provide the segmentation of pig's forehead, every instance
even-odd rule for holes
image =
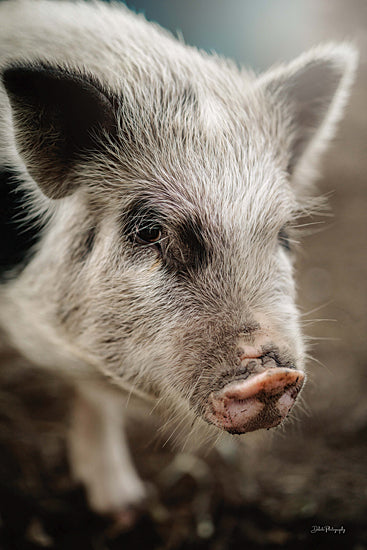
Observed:
[[[231,66],[219,65],[208,59],[206,64],[201,61],[202,73],[179,67],[165,72],[161,75],[154,74],[145,82],[135,86],[127,81],[121,84],[118,106],[119,139],[108,151],[107,169],[103,179],[110,180],[119,197],[117,204],[140,200],[145,203],[160,204],[180,213],[195,211],[200,218],[215,219],[223,225],[228,221],[261,219],[266,223],[281,224],[292,209],[294,198],[285,176],[288,159],[287,133],[283,113],[272,105],[257,86],[254,78],[245,75]]]
[[[195,169],[188,163],[187,167],[174,167],[170,170],[157,171],[154,176],[125,182],[119,190],[118,199],[115,204],[119,213],[140,212],[151,212],[153,219],[158,212],[167,223],[178,224],[183,227],[188,226],[197,226],[210,232],[214,227],[216,233],[220,230],[228,232],[247,230],[251,233],[260,231],[272,233],[291,220],[296,207],[294,194],[282,171],[274,163],[271,155],[264,155],[260,162],[254,162],[241,171],[230,166],[223,166],[220,172],[216,170],[210,171],[196,165]]]
[[[254,165],[242,174],[231,173],[228,169],[221,174],[210,174],[207,178],[194,172],[182,174],[182,178],[169,181],[157,181],[151,186],[147,195],[147,189],[143,189],[143,195],[148,196],[148,202],[176,215],[181,215],[182,219],[199,218],[209,225],[211,223],[224,227],[229,227],[246,222],[249,226],[261,224],[270,228],[288,222],[292,213],[296,207],[293,193],[281,173],[277,173],[274,169],[267,174],[263,166]]]
[[[168,57],[160,65],[156,59],[150,59],[149,68],[139,66],[125,73],[121,70],[120,77],[112,86],[115,95],[120,134],[132,147],[131,136],[139,145],[141,154],[152,152],[158,155],[162,151],[165,157],[171,154],[179,157],[205,153],[212,164],[217,157],[222,163],[222,149],[227,159],[231,152],[238,157],[243,155],[250,141],[253,149],[256,143],[261,148],[269,137],[275,147],[274,135],[282,131],[284,117],[280,109],[274,108],[274,104],[264,92],[254,76],[239,69],[230,61],[202,54],[194,50],[189,50],[190,55],[180,56],[174,61]]]
[[[262,97],[251,90],[233,93],[233,101],[223,95],[203,89],[181,88],[181,95],[176,91],[161,95],[161,105],[157,102],[154,110],[142,107],[138,118],[134,117],[134,126],[129,128],[130,120],[124,118],[121,124],[123,136],[128,138],[128,143],[121,143],[116,155],[116,175],[113,182],[121,181],[121,194],[127,194],[127,200],[134,200],[139,196],[147,203],[157,204],[177,212],[194,211],[201,217],[226,221],[262,219],[267,223],[278,224],[285,220],[294,206],[294,196],[285,176],[287,153],[281,118],[268,107]]]

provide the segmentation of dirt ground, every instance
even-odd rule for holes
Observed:
[[[229,550],[260,548],[272,549],[345,548],[353,550],[367,550],[367,294],[366,290],[367,262],[366,248],[367,96],[366,38],[367,4],[361,0],[327,2],[323,0],[314,6],[320,26],[315,39],[354,37],[361,51],[361,65],[351,102],[333,147],[324,159],[320,191],[327,194],[333,215],[317,219],[322,230],[305,238],[297,267],[300,299],[307,334],[315,338],[308,368],[308,384],[295,419],[282,429],[238,438],[225,437],[213,452],[203,457],[174,452],[168,445],[163,448],[150,440],[154,425],[131,427],[131,437],[138,469],[150,485],[150,502],[134,527],[126,531],[92,514],[86,506],[83,491],[71,483],[65,456],[64,437],[71,391],[57,380],[47,380],[43,373],[25,371],[18,357],[8,356],[15,368],[0,377],[0,549],[103,550],[127,549]]]

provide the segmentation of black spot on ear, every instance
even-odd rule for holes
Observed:
[[[15,65],[6,69],[3,74],[3,80],[12,108],[17,147],[24,160],[30,174],[46,195],[52,198],[59,198],[72,193],[75,187],[73,176],[73,169],[80,159],[90,156],[99,146],[98,136],[107,133],[112,137],[116,132],[116,119],[113,99],[91,75],[71,71],[65,68],[49,66],[40,63],[32,65]]]
[[[31,217],[27,211],[27,198],[25,192],[20,184],[21,177],[16,171],[4,167],[0,169],[0,281],[3,282],[18,275],[31,259],[34,251],[34,246],[40,238],[43,227],[43,221],[35,216]]]

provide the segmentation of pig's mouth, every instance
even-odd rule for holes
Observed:
[[[292,408],[305,380],[305,374],[301,371],[292,368],[276,367],[267,369],[260,373],[251,375],[244,379],[238,379],[228,383],[218,391],[212,392],[208,399],[203,416],[206,421],[232,434],[241,434],[261,429],[268,429],[279,425],[287,416]]]

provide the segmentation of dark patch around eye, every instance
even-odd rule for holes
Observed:
[[[40,217],[29,217],[27,210],[28,199],[24,190],[21,185],[21,177],[15,170],[4,167],[0,169],[0,281],[5,281],[11,277],[17,276],[31,260],[34,246],[40,238],[44,224]]]
[[[123,232],[128,239],[132,242],[139,242],[139,232],[142,236],[140,241],[150,242],[149,237],[150,232],[154,232],[155,228],[159,232],[162,224],[162,215],[156,210],[152,208],[144,201],[139,201],[132,204],[129,210],[126,213],[122,225]],[[143,238],[146,234],[147,239]]]
[[[198,269],[203,267],[207,264],[210,252],[205,244],[202,227],[200,221],[191,217],[179,223],[175,220],[171,221],[172,215],[172,211],[166,215],[161,211],[156,208],[150,206],[147,201],[142,200],[134,203],[124,217],[123,226],[123,232],[128,239],[133,243],[139,244],[139,236],[141,241],[146,241],[147,244],[140,242],[141,247],[155,246],[159,251],[162,257],[163,263],[171,272],[181,272]],[[148,233],[160,229],[162,237],[155,245],[152,238],[148,243],[148,237],[145,239],[143,234],[146,230]]]
[[[177,259],[182,258],[181,262],[190,269],[201,268],[205,267],[207,265],[210,254],[209,250],[205,243],[202,229],[199,221],[192,219],[183,223],[178,228],[179,244],[180,250],[178,255],[177,253]]]
[[[290,251],[291,251],[290,238],[286,227],[282,227],[278,234],[278,239],[279,243],[285,250]]]

